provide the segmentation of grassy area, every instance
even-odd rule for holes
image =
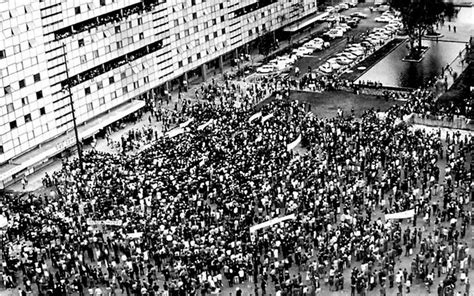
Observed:
[[[351,73],[343,73],[340,78],[344,80],[354,81],[378,62],[383,59],[386,55],[405,41],[405,39],[401,39],[395,38],[390,41],[372,54],[365,59],[359,63],[350,68]],[[364,67],[364,69],[360,70],[357,68]]]

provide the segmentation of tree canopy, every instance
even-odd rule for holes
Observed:
[[[406,31],[410,38],[411,50],[412,50],[411,54],[414,56],[420,56],[422,48],[421,41],[422,36],[437,23],[443,19],[448,14],[450,14],[449,9],[449,4],[445,4],[442,0],[391,0],[390,3],[391,7],[401,13],[401,18]],[[417,46],[413,46],[415,41],[417,41]]]

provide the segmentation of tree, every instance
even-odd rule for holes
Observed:
[[[416,59],[421,57],[422,47],[422,37],[427,31],[432,29],[434,25],[442,20],[445,16],[445,12],[449,15],[449,7],[441,0],[391,0],[390,3],[391,7],[401,13],[402,22],[409,37],[410,41],[410,56]],[[415,46],[415,41],[418,44]]]

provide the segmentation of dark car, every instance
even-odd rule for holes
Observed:
[[[358,25],[358,23],[352,20],[351,20],[347,22],[347,25],[351,27],[352,28],[356,28]]]

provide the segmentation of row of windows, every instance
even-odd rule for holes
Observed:
[[[103,83],[104,82],[100,81],[96,83],[97,87],[98,91],[99,90],[103,88]],[[91,93],[91,89],[90,87],[86,87],[84,90],[86,96],[90,95]],[[109,77],[109,85],[115,83],[115,78],[116,77],[113,76]],[[140,86],[140,85],[139,81],[136,81],[133,83],[134,89],[138,89]],[[144,84],[150,83],[149,82],[149,77],[147,76],[146,75],[143,79]],[[124,86],[123,88],[122,86],[122,92],[125,93],[123,94],[128,93],[128,86]],[[125,72],[122,72],[121,75],[121,79],[125,79],[127,76]],[[116,96],[112,96],[112,98],[116,98]]]
[[[14,120],[9,123],[9,125],[11,130],[16,129],[18,126],[17,122],[18,121]],[[24,119],[25,123],[31,122],[32,121],[32,117],[30,112],[29,114],[24,115]],[[40,116],[42,116],[46,114],[45,107],[41,107],[39,111],[40,112]]]
[[[180,40],[181,39],[181,35],[182,34],[178,33],[174,35],[176,40]],[[209,42],[210,40],[210,35],[205,35],[204,38],[205,42]],[[184,32],[184,37],[188,37],[190,34],[189,35],[189,30],[186,29]],[[214,31],[213,34],[214,38],[216,38],[220,35],[218,35],[218,31]],[[200,39],[196,39],[195,41],[195,45],[197,46],[200,45]],[[223,36],[224,34],[225,36],[226,31],[224,27],[221,31]]]

